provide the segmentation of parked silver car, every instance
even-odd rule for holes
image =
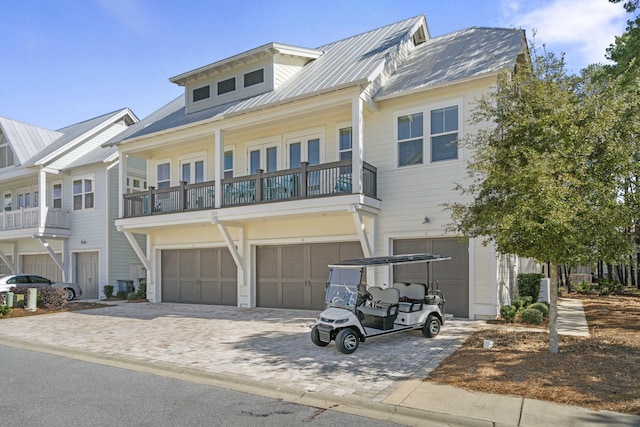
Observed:
[[[17,286],[22,287],[33,287],[38,288],[53,287],[62,289],[66,291],[68,301],[78,298],[82,295],[82,290],[77,284],[73,283],[54,282],[41,276],[25,274],[20,274],[16,275],[7,275],[0,277],[0,292],[8,292],[12,288]]]

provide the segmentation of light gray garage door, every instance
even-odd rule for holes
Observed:
[[[261,246],[257,248],[256,284],[257,288],[257,307],[312,309],[324,310],[324,299],[329,270],[328,265],[340,260],[364,257],[360,242],[343,242],[339,243],[307,244],[278,246]]]
[[[169,302],[226,305],[237,306],[237,269],[229,250],[224,248],[208,249],[163,250],[161,257],[162,266],[161,270],[162,280],[162,301]]]
[[[446,299],[446,312],[458,317],[468,318],[469,308],[469,271],[468,240],[463,240],[456,238],[435,238],[433,239],[410,239],[394,241],[394,254],[431,253],[450,256],[451,260],[432,263],[418,263],[394,266],[394,282],[423,282],[436,280]]]
[[[99,298],[99,256],[98,252],[80,252],[75,254],[76,264],[76,271],[75,282],[81,287],[83,294],[83,298]]]
[[[29,274],[39,275],[54,281],[62,282],[62,273],[60,269],[48,254],[43,254],[39,255],[22,255],[22,273]],[[61,257],[61,254],[57,254],[58,257]]]

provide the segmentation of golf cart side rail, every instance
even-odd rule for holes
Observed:
[[[348,268],[358,268],[385,265],[425,262],[432,262],[450,260],[452,257],[426,253],[420,253],[418,254],[410,254],[386,256],[364,258],[348,260],[344,260],[334,264],[330,264],[329,267]]]

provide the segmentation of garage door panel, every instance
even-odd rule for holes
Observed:
[[[54,281],[62,281],[62,273],[60,269],[50,256],[47,254],[42,254],[38,255],[22,255],[22,273],[29,274],[39,275]],[[55,254],[60,258],[62,254]]]
[[[257,294],[257,305],[261,307],[281,307],[282,305],[281,299],[280,284],[274,281],[268,281],[260,281]]]
[[[282,254],[281,270],[283,279],[292,279],[297,280],[304,277],[305,267],[305,245],[295,245],[293,246],[286,246],[281,248]]]
[[[468,256],[468,241],[456,238],[434,238],[430,239],[400,239],[394,241],[394,254],[403,254],[427,252],[450,256],[452,260],[430,263],[419,263],[394,266],[393,271],[394,281],[407,282],[414,282],[437,281],[439,289],[443,292],[446,300],[446,312],[458,317],[468,317],[469,310],[468,303],[469,299]]]
[[[168,302],[203,304],[237,305],[237,277],[236,266],[226,248],[198,249],[163,250],[161,255],[162,265],[161,271],[162,277],[162,300]],[[223,267],[222,261],[226,259],[232,261]],[[222,288],[224,283],[224,293]]]
[[[305,300],[305,287],[304,283],[283,283],[282,288],[282,308],[299,308],[300,302]]]

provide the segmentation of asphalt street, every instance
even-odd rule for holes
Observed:
[[[2,372],[2,391],[0,401],[0,425],[7,427],[26,426],[127,426],[316,426],[395,426],[396,424],[234,391],[160,376],[0,345],[0,368]]]

